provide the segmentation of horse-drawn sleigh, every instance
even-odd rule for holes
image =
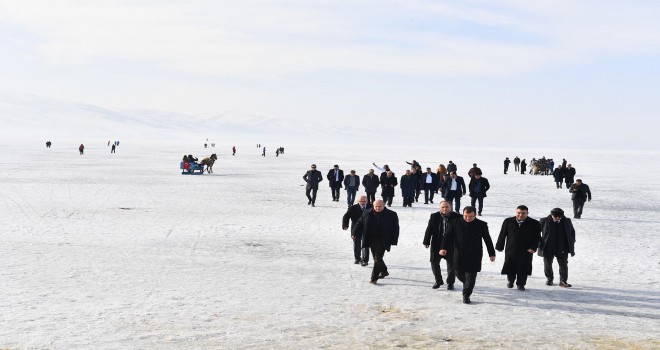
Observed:
[[[200,163],[195,162],[198,160],[191,155],[184,156],[180,164],[180,168],[182,171],[182,175],[200,175],[207,171],[207,173],[213,173],[212,167],[213,168],[214,161],[218,159],[216,154],[213,154],[209,157],[204,158]]]

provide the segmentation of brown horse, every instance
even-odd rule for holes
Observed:
[[[213,154],[209,157],[207,157],[201,160],[200,165],[204,166],[205,164],[206,166],[206,171],[209,173],[213,173],[212,169],[215,161],[217,160],[217,155],[215,154]]]

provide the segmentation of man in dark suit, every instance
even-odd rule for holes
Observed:
[[[505,219],[502,225],[500,233],[495,247],[497,251],[504,252],[506,243],[505,259],[501,273],[507,275],[508,282],[507,287],[512,289],[515,281],[518,290],[524,291],[527,279],[527,276],[531,275],[532,269],[533,254],[536,252],[540,238],[541,227],[538,221],[528,216],[528,209],[525,205],[521,205],[516,208],[516,215]]]
[[[352,232],[356,224],[366,210],[371,209],[372,205],[367,203],[367,197],[361,194],[358,198],[358,203],[349,207],[342,220],[342,229],[347,230],[349,226],[349,219],[351,223],[350,227]],[[368,265],[369,257],[369,249],[363,249],[361,241],[362,237],[353,237],[355,264],[361,263],[362,267]]]
[[[397,213],[386,208],[383,200],[378,199],[374,201],[373,208],[364,212],[352,230],[352,238],[356,239],[361,236],[362,248],[370,248],[374,261],[374,265],[371,276],[370,283],[376,284],[378,279],[383,278],[389,275],[386,264],[383,260],[385,251],[390,251],[391,246],[397,245],[399,234],[399,222]]]
[[[433,173],[430,167],[426,167],[426,173],[421,176],[422,180],[425,198],[425,204],[433,203],[434,192],[437,192],[438,186],[438,181],[437,174]]]
[[[328,171],[327,177],[329,184],[332,193],[333,201],[339,201],[340,193],[340,189],[342,188],[342,184],[344,179],[344,175],[343,170],[339,169],[339,166],[335,164],[333,168]]]
[[[466,194],[466,186],[463,177],[457,175],[455,170],[450,173],[450,177],[447,182],[446,191],[443,197],[450,202],[454,202],[454,212],[460,212],[460,201],[462,196]]]
[[[316,195],[318,189],[318,185],[322,180],[322,175],[320,171],[316,170],[316,165],[312,163],[311,169],[307,171],[303,178],[306,182],[306,195],[308,199],[308,205],[315,206]],[[310,197],[310,191],[312,195]]]
[[[481,271],[481,263],[483,255],[482,239],[485,243],[491,262],[495,262],[495,252],[491,238],[489,234],[487,223],[476,218],[476,208],[470,206],[466,206],[463,211],[463,217],[452,221],[449,230],[441,242],[440,255],[446,256],[448,252],[448,247],[454,246],[454,264],[456,271],[457,278],[463,283],[463,303],[467,304],[471,303],[470,297],[476,282],[477,273]]]
[[[455,274],[453,259],[453,247],[447,247],[447,253],[444,257],[439,255],[440,247],[444,236],[447,232],[452,221],[462,216],[451,210],[451,203],[443,200],[440,204],[440,210],[430,215],[430,218],[425,233],[423,244],[427,249],[431,246],[430,255],[431,268],[435,278],[435,283],[432,288],[436,289],[444,284],[442,277],[440,266],[441,259],[445,258],[447,265],[447,290],[454,290]]]

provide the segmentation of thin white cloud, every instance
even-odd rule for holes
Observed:
[[[654,3],[644,3],[639,8],[628,2],[624,5],[596,2],[541,2],[519,1],[446,3],[427,1],[341,1],[310,4],[306,1],[271,2],[267,1],[217,2],[211,1],[173,2],[93,1],[2,1],[0,7],[2,21],[15,23],[40,36],[36,48],[50,64],[74,64],[106,60],[132,60],[150,63],[162,69],[186,73],[228,76],[264,77],[331,69],[407,75],[498,75],[520,72],[552,64],[586,60],[597,51],[634,52],[657,51],[659,46],[657,35],[659,25],[654,20],[660,12]],[[520,35],[538,36],[539,44],[520,43],[506,38],[482,38],[470,31],[470,25],[485,28],[504,29]],[[428,25],[453,21],[465,27],[466,33],[443,33],[441,29],[421,28],[406,24],[406,18],[424,18]]]

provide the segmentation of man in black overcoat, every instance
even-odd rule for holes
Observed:
[[[367,197],[368,203],[371,204],[375,201],[375,194],[380,183],[379,177],[374,173],[374,169],[370,169],[367,175],[364,176],[362,180],[362,184],[365,190]]]
[[[454,219],[461,218],[461,215],[452,211],[450,202],[443,200],[440,204],[440,211],[431,214],[425,233],[423,241],[423,245],[428,249],[430,246],[430,260],[433,274],[435,278],[435,283],[431,288],[436,289],[444,284],[442,277],[440,266],[441,259],[445,258],[447,265],[447,290],[454,290],[455,275],[453,256],[453,247],[447,247],[447,253],[444,257],[439,254],[441,244],[443,237],[449,229],[449,226]]]
[[[541,227],[538,221],[528,216],[528,209],[525,205],[521,205],[516,208],[516,216],[507,218],[503,222],[502,227],[495,248],[498,252],[505,250],[505,259],[501,274],[506,275],[508,280],[507,287],[513,289],[514,281],[517,286],[518,290],[524,291],[527,279],[527,276],[531,275],[533,255],[536,252],[540,238]]]
[[[352,230],[352,238],[357,239],[361,236],[362,248],[370,248],[374,263],[370,283],[375,284],[379,278],[383,278],[389,275],[386,264],[383,260],[385,251],[390,251],[391,246],[397,245],[399,234],[399,222],[397,213],[386,208],[383,200],[377,199],[373,204],[373,208],[364,212]]]
[[[349,227],[349,219],[351,223],[350,227],[352,232],[356,224],[366,210],[371,209],[372,205],[367,203],[367,198],[365,195],[361,195],[357,199],[358,203],[349,207],[342,219],[342,229],[346,231]],[[358,236],[353,239],[353,246],[354,250],[355,264],[361,263],[362,267],[368,265],[369,257],[369,249],[362,249],[361,236]]]
[[[306,195],[308,199],[308,205],[315,206],[316,195],[318,190],[318,184],[323,180],[322,175],[320,171],[316,170],[316,165],[312,163],[311,169],[307,171],[303,178],[306,182]],[[310,191],[312,195],[310,197]]]
[[[392,203],[393,199],[395,195],[395,189],[398,185],[398,181],[394,174],[391,170],[387,170],[385,178],[381,176],[380,182],[381,186],[381,194],[383,201],[385,201],[388,207],[390,207]]]
[[[405,174],[401,178],[399,182],[402,194],[403,200],[403,207],[412,207],[412,203],[414,199],[416,187],[416,178],[412,174],[411,170],[407,169]]]
[[[452,221],[448,231],[441,242],[440,255],[445,256],[448,254],[448,248],[453,246],[454,250],[454,266],[456,270],[456,276],[463,284],[463,303],[470,304],[471,302],[470,298],[476,281],[477,273],[481,271],[481,262],[483,255],[482,239],[485,242],[491,263],[495,261],[495,252],[491,238],[489,234],[487,223],[476,218],[476,208],[470,206],[466,206],[463,211],[463,217]]]
[[[328,170],[327,178],[329,182],[329,186],[331,189],[333,200],[339,202],[340,192],[344,178],[344,174],[343,170],[339,169],[339,166],[335,164],[332,169]]]
[[[540,223],[542,231],[542,236],[539,245],[537,254],[544,258],[544,272],[547,279],[545,284],[549,286],[553,285],[554,276],[552,266],[555,256],[559,265],[560,283],[560,287],[571,287],[572,285],[567,282],[568,274],[568,268],[567,264],[568,254],[575,256],[574,246],[575,242],[575,230],[570,219],[564,216],[564,211],[560,208],[553,208],[549,216],[540,219]]]

